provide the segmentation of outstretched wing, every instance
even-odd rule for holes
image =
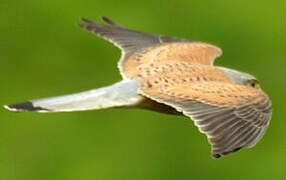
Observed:
[[[222,52],[221,49],[213,45],[201,42],[188,40],[172,37],[163,36],[155,34],[151,34],[137,31],[129,29],[105,17],[101,18],[107,23],[107,25],[101,24],[97,22],[82,18],[82,20],[86,24],[80,24],[80,27],[84,28],[113,43],[122,50],[122,56],[119,62],[119,67],[121,74],[125,77],[132,77],[137,75],[136,70],[137,67],[143,64],[150,64],[156,61],[174,60],[188,61],[192,61],[203,64],[212,65],[215,58],[221,55]]]
[[[191,83],[185,82],[181,83],[175,82],[169,79],[162,79],[161,83],[159,78],[154,81],[152,77],[142,80],[141,94],[160,103],[166,104],[174,108],[185,115],[190,117],[201,132],[207,135],[209,141],[212,146],[212,153],[213,157],[218,158],[223,155],[226,155],[245,147],[252,147],[259,141],[269,125],[272,111],[271,102],[265,93],[258,89],[230,83],[215,81],[194,81]]]

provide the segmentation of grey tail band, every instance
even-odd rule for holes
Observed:
[[[32,102],[26,101],[28,102],[26,102],[15,104],[4,106],[8,109],[14,111],[29,111],[44,110],[48,110],[40,107],[37,107],[33,106]]]

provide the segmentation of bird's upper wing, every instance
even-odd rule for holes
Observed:
[[[103,16],[103,20],[108,24],[106,25],[97,22],[82,18],[82,21],[86,24],[80,24],[80,27],[84,28],[113,43],[122,50],[122,56],[119,62],[119,68],[123,77],[132,77],[136,76],[136,69],[139,65],[144,64],[150,64],[156,61],[162,61],[175,59],[176,60],[187,61],[191,61],[203,64],[212,65],[215,58],[221,55],[222,53],[221,49],[213,45],[206,43],[196,41],[192,41],[183,39],[152,34],[131,30]]]
[[[258,142],[268,127],[271,116],[272,110],[271,102],[267,96],[262,90],[236,84],[219,81],[211,81],[193,78],[193,80],[183,79],[184,80],[173,79],[169,76],[151,76],[142,80],[140,93],[145,96],[156,101],[170,106],[192,119],[201,132],[207,135],[209,141],[212,146],[212,155],[216,158],[236,151],[244,147],[252,147]]]

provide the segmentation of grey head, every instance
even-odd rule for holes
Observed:
[[[220,69],[223,70],[230,79],[234,82],[238,84],[244,85],[248,86],[251,85],[252,82],[256,82],[255,83],[259,84],[259,83],[258,79],[254,76],[250,74],[243,72],[242,72],[232,69],[224,67],[222,67],[216,66]]]

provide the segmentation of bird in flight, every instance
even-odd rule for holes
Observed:
[[[73,94],[30,101],[4,106],[7,110],[14,111],[63,112],[92,110],[116,107],[137,107],[172,114],[182,114],[191,118],[200,131],[206,135],[212,147],[212,157],[217,158],[227,155],[240,149],[252,147],[261,139],[269,124],[272,112],[272,106],[269,97],[262,91],[256,78],[250,74],[227,68],[213,65],[215,59],[221,55],[222,51],[219,47],[203,42],[147,33],[129,29],[105,17],[101,17],[106,25],[82,17],[84,23],[79,26],[109,41],[122,50],[122,54],[118,66],[123,80],[110,86]]]

